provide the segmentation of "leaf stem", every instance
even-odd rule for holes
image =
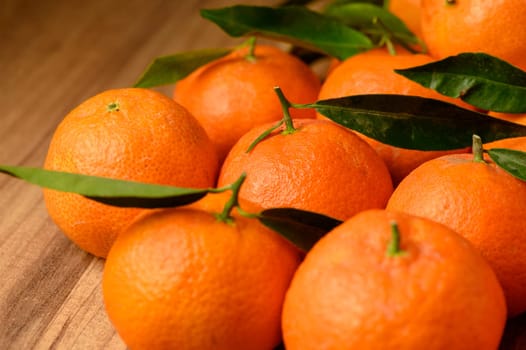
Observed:
[[[312,106],[308,104],[303,105],[297,104],[299,105],[293,104],[288,101],[279,87],[273,87],[280,101],[283,113],[283,117],[278,123],[266,130],[255,139],[249,146],[245,152],[247,153],[253,150],[259,143],[273,132],[285,124],[285,129],[281,133],[285,135],[294,133],[296,130],[289,112],[289,108],[312,108]]]
[[[485,163],[483,155],[484,152],[482,140],[481,140],[480,136],[474,134],[472,137],[472,145],[473,161],[476,162],[481,162]]]
[[[285,130],[282,131],[282,134],[291,134],[295,132],[296,130],[293,124],[292,118],[291,117],[289,111],[290,108],[293,107],[291,103],[287,100],[279,86],[275,86],[274,89],[280,101],[283,113],[283,121],[285,124]]]
[[[391,239],[387,247],[386,253],[388,257],[393,257],[402,256],[406,254],[407,254],[407,252],[401,249],[400,246],[400,234],[398,226],[396,221],[392,221],[390,225],[391,225]]]
[[[217,219],[226,223],[233,223],[233,218],[231,214],[232,209],[239,206],[238,196],[239,194],[240,188],[246,177],[246,173],[242,173],[236,181],[229,185],[216,190],[215,192],[222,192],[229,189],[233,192],[231,196],[225,205],[222,212],[214,215]]]
[[[247,45],[249,50],[248,51],[247,55],[245,57],[246,60],[250,62],[255,62],[256,60],[255,50],[256,44],[256,38],[257,37],[253,36],[246,40],[244,44]]]
[[[282,120],[280,120],[277,124],[270,128],[266,130],[251,143],[247,149],[246,152],[247,153],[251,152],[254,147],[262,140],[272,133],[272,132],[280,127],[285,122]]]

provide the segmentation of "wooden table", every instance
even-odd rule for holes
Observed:
[[[231,39],[214,25],[200,18],[198,8],[218,7],[236,3],[271,5],[269,1],[208,1],[116,0],[73,2],[62,0],[49,1],[5,0],[0,4],[0,76],[2,87],[0,98],[0,164],[41,166],[53,131],[68,111],[86,99],[106,89],[131,86],[150,61],[157,56],[198,48],[221,47],[239,43],[241,39]],[[0,174],[0,349],[124,349],[124,345],[110,324],[105,313],[101,293],[101,277],[103,261],[80,250],[63,235],[48,217],[39,188]],[[503,349],[525,349],[526,320],[510,322]],[[157,89],[170,95],[172,86]]]
[[[232,5],[234,1],[101,0],[74,2],[62,0],[46,1],[3,0],[0,4],[0,75],[2,90],[0,97],[0,164],[41,166],[53,131],[66,113],[86,99],[106,89],[131,86],[154,57],[199,48],[222,47],[240,43],[242,39],[231,39],[213,24],[199,17],[199,8],[211,8]],[[74,349],[119,349],[126,348],[114,331],[105,314],[101,293],[101,276],[103,261],[81,251],[62,234],[48,217],[39,188],[0,174],[0,349]],[[156,89],[170,95],[173,86]],[[248,4],[269,4],[264,1],[243,1]]]

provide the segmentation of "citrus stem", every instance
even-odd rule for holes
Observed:
[[[476,162],[485,162],[483,156],[483,146],[481,138],[477,135],[473,135],[472,140],[472,145],[473,161]]]
[[[256,37],[251,37],[244,43],[248,46],[249,50],[246,56],[245,57],[246,60],[250,62],[255,62],[256,60],[255,51],[256,41]]]
[[[119,111],[120,106],[118,102],[116,101],[107,105],[107,109],[110,113],[111,112]]]
[[[290,115],[289,110],[292,106],[292,104],[287,100],[282,91],[277,85],[274,89],[280,101],[283,113],[283,121],[285,124],[285,128],[282,132],[282,134],[290,134],[295,132],[296,130],[294,127],[292,119]]]
[[[393,257],[405,255],[407,252],[401,249],[400,246],[400,234],[397,223],[394,221],[392,222],[391,223],[391,239],[388,245],[386,253],[388,257]]]
[[[246,173],[242,173],[240,177],[233,183],[229,185],[216,190],[216,192],[222,192],[229,189],[233,192],[231,196],[225,205],[222,212],[215,215],[217,219],[224,222],[229,223],[233,222],[232,216],[230,215],[233,208],[239,206],[239,202],[238,199],[240,188],[246,177]]]
[[[289,112],[289,108],[312,108],[312,105],[296,105],[292,104],[288,101],[279,87],[273,87],[280,101],[283,113],[283,117],[278,123],[266,130],[255,139],[249,146],[246,151],[247,154],[253,150],[259,143],[273,132],[285,124],[285,129],[280,133],[285,135],[294,133],[296,130]]]

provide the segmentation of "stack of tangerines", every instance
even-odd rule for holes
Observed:
[[[300,103],[362,93],[388,93],[417,95],[467,105],[434,92],[394,73],[393,69],[412,67],[463,51],[485,51],[524,68],[525,40],[505,40],[504,29],[518,39],[526,34],[526,7],[521,0],[504,0],[496,2],[425,0],[421,3],[406,1],[402,8],[411,9],[411,18],[404,18],[416,33],[420,32],[431,54],[415,54],[399,50],[395,56],[380,48],[354,56],[338,64],[322,82],[305,63],[289,53],[267,45],[239,49],[196,70],[176,85],[173,99],[152,90],[135,88],[110,90],[90,98],[67,115],[54,134],[45,163],[47,169],[183,187],[228,189],[186,207],[154,210],[111,207],[74,194],[45,190],[45,201],[51,218],[80,248],[106,259],[103,281],[104,299],[110,320],[130,349],[271,349],[283,342],[286,349],[497,349],[507,317],[526,312],[526,206],[526,184],[503,171],[479,153],[464,149],[445,152],[410,151],[382,144],[316,115],[313,110],[292,108],[288,100]],[[344,221],[305,253],[246,213],[274,207],[291,207],[320,213]],[[499,141],[506,146],[526,150],[524,139]],[[394,13],[403,1],[390,1]]]

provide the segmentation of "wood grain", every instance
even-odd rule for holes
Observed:
[[[231,39],[214,25],[200,18],[199,8],[232,5],[233,1],[205,1],[117,0],[74,2],[62,0],[47,1],[5,0],[0,3],[0,74],[3,88],[0,97],[0,164],[40,166],[43,162],[52,133],[66,113],[87,98],[107,89],[131,86],[154,57],[192,49],[232,45],[242,41]],[[124,345],[114,331],[105,314],[100,287],[103,261],[81,251],[66,238],[48,217],[39,188],[5,176],[0,177],[0,349],[124,349]],[[170,95],[172,86],[156,89]],[[266,1],[244,1],[244,3],[262,4]]]
[[[40,166],[43,162],[51,135],[61,119],[74,107],[90,96],[107,89],[131,86],[150,61],[157,56],[198,48],[221,47],[241,42],[229,38],[215,26],[199,17],[198,8],[223,6],[238,3],[271,5],[270,1],[206,1],[118,0],[74,2],[62,0],[44,1],[22,0],[4,0],[0,5],[0,74],[3,89],[0,95],[0,163],[5,164]],[[122,349],[126,348],[107,319],[101,295],[101,280],[103,261],[81,251],[66,238],[47,216],[40,189],[6,176],[0,176],[0,349]],[[509,322],[501,349],[526,349],[526,316]],[[170,95],[172,86],[157,89]]]

